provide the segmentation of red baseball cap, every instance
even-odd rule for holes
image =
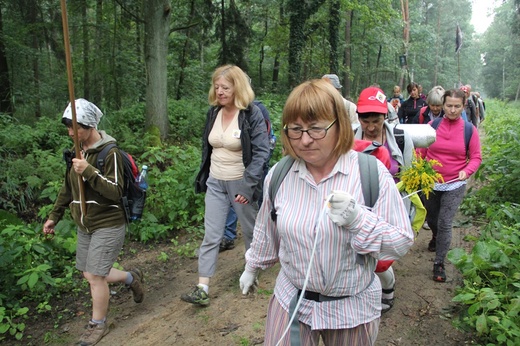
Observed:
[[[357,113],[369,113],[373,112],[383,114],[387,114],[388,112],[387,98],[386,97],[382,90],[376,87],[370,87],[365,89],[360,93],[357,104]]]

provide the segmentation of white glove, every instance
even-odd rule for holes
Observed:
[[[354,219],[360,211],[361,209],[354,198],[347,192],[343,191],[336,190],[332,192],[333,196],[329,199],[330,208],[328,214],[331,220],[335,223],[340,226],[348,226]]]
[[[240,283],[240,290],[241,288],[243,295],[247,295],[250,290],[255,288],[258,283],[257,278],[257,272],[251,272],[246,269],[241,276],[239,281]]]

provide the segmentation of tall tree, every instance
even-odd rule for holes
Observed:
[[[289,42],[289,86],[292,87],[296,86],[300,82],[301,64],[302,66],[301,60],[303,49],[305,48],[306,36],[305,29],[307,20],[318,10],[325,0],[310,0],[306,1],[294,0],[288,0],[287,7],[288,7],[290,27]]]
[[[345,67],[343,77],[344,81],[343,86],[344,84],[344,96],[348,98],[351,94],[351,80],[352,68],[351,57],[352,55],[351,38],[353,14],[354,13],[350,8],[345,14],[346,21],[345,28],[345,43],[344,58],[343,63]]]
[[[0,113],[12,114],[13,110],[11,91],[11,85],[9,75],[9,69],[7,61],[4,40],[2,12],[1,7],[0,9]]]
[[[221,41],[221,48],[219,56],[219,65],[230,63],[237,65],[247,72],[247,60],[245,56],[247,49],[251,32],[248,26],[244,20],[234,0],[229,0],[229,6],[226,10],[224,1],[222,0],[221,5],[221,22],[217,29],[217,37],[219,37]]]
[[[145,19],[145,54],[146,76],[146,105],[145,109],[146,121],[146,127],[154,132],[158,128],[161,139],[165,139],[169,132],[169,123],[167,109],[167,67],[168,39],[170,31],[170,21],[172,8],[170,0],[143,0]]]
[[[329,42],[330,46],[329,59],[329,72],[332,73],[338,74],[339,72],[338,60],[339,56],[339,47],[340,13],[340,0],[330,0],[329,7]]]

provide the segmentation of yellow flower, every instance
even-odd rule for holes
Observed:
[[[406,167],[401,167],[401,171],[399,177],[402,182],[407,193],[412,193],[421,189],[428,199],[429,195],[432,191],[436,182],[444,182],[442,177],[434,168],[434,166],[442,167],[442,164],[436,160],[427,160],[417,156],[414,152],[414,158],[410,166]]]

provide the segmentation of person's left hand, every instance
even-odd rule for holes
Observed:
[[[340,226],[345,226],[350,224],[355,218],[361,209],[360,207],[350,193],[343,191],[336,190],[331,193],[333,194],[329,201],[330,205],[330,209],[328,213],[330,219],[335,223]]]
[[[238,194],[235,198],[235,202],[243,204],[247,204],[250,202],[243,196]]]
[[[469,178],[466,172],[464,171],[460,171],[459,174],[458,179],[459,177],[459,180],[463,181]]]
[[[81,175],[85,169],[86,169],[89,164],[84,158],[83,154],[84,153],[80,152],[80,158],[73,158],[72,161],[72,166],[75,172]]]

